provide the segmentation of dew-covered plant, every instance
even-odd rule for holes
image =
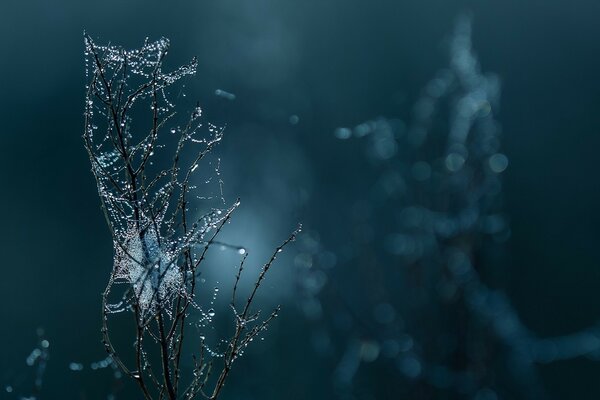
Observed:
[[[155,42],[146,41],[140,49],[132,50],[110,45],[98,46],[87,33],[85,39],[86,70],[85,129],[83,137],[98,189],[102,209],[114,242],[114,263],[102,300],[102,340],[108,355],[125,374],[136,381],[145,399],[192,399],[200,397],[215,399],[219,396],[234,362],[254,338],[262,332],[277,315],[279,307],[263,319],[252,307],[256,293],[277,255],[296,235],[297,231],[278,248],[263,267],[248,297],[238,306],[236,300],[238,285],[247,255],[245,249],[218,242],[217,237],[240,202],[226,206],[221,194],[217,207],[207,199],[213,198],[197,188],[197,182],[208,183],[212,178],[200,178],[212,150],[222,137],[223,128],[200,122],[202,111],[197,105],[183,121],[175,111],[174,99],[179,80],[196,72],[196,59],[168,73],[162,67],[169,48],[169,41],[163,38]],[[234,248],[242,255],[232,292],[233,333],[229,339],[220,340],[215,347],[208,347],[202,333],[213,325],[214,309],[196,301],[199,279],[208,251],[214,244]],[[116,315],[131,315],[134,321],[133,352],[115,344],[115,328],[111,323]],[[201,343],[197,352],[185,345],[191,334]],[[182,366],[184,358],[194,366],[186,377]],[[190,326],[198,329],[193,333]]]

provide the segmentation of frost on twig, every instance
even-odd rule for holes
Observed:
[[[264,329],[277,312],[263,320],[251,312],[254,295],[275,258],[271,259],[262,271],[241,312],[237,312],[233,303],[235,333],[223,354],[210,350],[203,342],[201,354],[195,358],[192,378],[181,378],[181,358],[185,357],[183,344],[192,310],[199,314],[203,325],[210,324],[215,313],[195,301],[197,282],[208,250],[215,244],[232,248],[243,254],[245,249],[220,242],[217,237],[239,204],[239,200],[227,207],[222,195],[221,180],[212,176],[201,178],[206,172],[212,149],[222,139],[223,129],[201,121],[202,109],[197,105],[185,116],[178,115],[175,108],[173,90],[180,79],[196,73],[196,60],[168,72],[164,70],[163,62],[169,50],[169,41],[163,38],[155,42],[146,41],[141,48],[132,51],[110,45],[98,46],[87,33],[84,38],[87,74],[84,141],[98,189],[102,209],[114,242],[114,265],[102,298],[103,321],[102,334],[105,348],[111,358],[125,374],[137,382],[145,398],[191,399],[200,396],[217,399],[234,360],[253,337]],[[128,365],[112,342],[109,317],[122,313],[133,314],[135,322],[133,364]],[[218,366],[214,359],[221,360],[222,371],[214,383],[209,380],[210,372]],[[182,379],[189,384],[188,389],[180,389]],[[214,386],[210,394],[207,389],[211,382]],[[208,184],[219,186],[212,192]],[[195,186],[202,181],[203,191]],[[218,175],[218,162],[214,174]]]

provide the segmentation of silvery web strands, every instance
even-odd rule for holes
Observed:
[[[277,249],[261,270],[253,288],[241,307],[236,306],[237,287],[247,254],[244,248],[217,241],[217,236],[228,222],[239,201],[227,207],[223,196],[218,167],[210,169],[211,150],[222,140],[223,129],[201,121],[202,109],[194,106],[188,116],[182,118],[176,113],[174,101],[179,80],[196,72],[196,60],[169,72],[163,71],[163,62],[169,50],[169,41],[163,38],[155,42],[146,41],[140,49],[129,50],[116,46],[100,46],[85,34],[86,71],[88,82],[86,88],[84,141],[97,185],[102,208],[114,242],[114,263],[107,287],[103,294],[103,343],[110,359],[124,374],[137,382],[144,398],[192,399],[200,397],[215,399],[219,396],[234,362],[253,339],[266,330],[270,321],[277,316],[279,307],[264,319],[252,307],[258,289],[279,252],[296,237],[297,231]],[[195,297],[202,268],[208,250],[217,243],[219,248],[233,249],[242,256],[235,280],[231,304],[234,332],[230,338],[218,340],[214,346],[207,344],[203,332],[213,328],[216,311],[211,307],[197,303]],[[122,357],[113,343],[109,316],[133,313],[136,329],[132,356]],[[200,353],[185,352],[183,345],[189,326],[197,328],[196,336],[200,343]],[[193,370],[185,388],[181,387],[181,358],[193,359]],[[214,287],[213,302],[219,289]],[[125,363],[132,358],[132,365]]]

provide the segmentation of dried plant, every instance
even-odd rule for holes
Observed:
[[[86,91],[84,140],[98,188],[102,209],[114,242],[114,265],[102,299],[102,336],[105,349],[124,374],[136,381],[145,399],[192,399],[200,397],[216,399],[220,394],[234,362],[253,339],[262,332],[277,315],[279,307],[263,320],[252,308],[256,293],[280,251],[297,236],[298,229],[276,250],[262,269],[249,295],[239,308],[236,304],[238,285],[247,255],[245,249],[218,242],[217,237],[240,202],[226,208],[224,200],[202,212],[194,201],[207,200],[208,196],[201,197],[194,183],[202,163],[222,137],[223,129],[213,125],[200,123],[202,109],[195,107],[181,126],[168,127],[178,119],[170,92],[182,78],[196,73],[196,59],[170,72],[163,71],[163,62],[169,48],[169,41],[163,38],[155,42],[146,41],[140,49],[126,50],[117,46],[99,46],[86,33],[85,40],[87,84]],[[184,348],[191,317],[196,316],[195,324],[203,328],[213,324],[214,311],[195,301],[198,279],[209,249],[215,244],[233,248],[242,255],[235,281],[231,303],[234,325],[231,339],[221,341],[217,349],[211,350],[202,337],[199,355]],[[112,341],[114,330],[109,323],[117,313],[132,315],[135,323],[133,354],[123,354]],[[194,366],[188,378],[182,376],[182,357],[193,357]],[[166,165],[157,154],[169,152],[172,158]],[[194,156],[190,158],[183,150],[195,148]]]

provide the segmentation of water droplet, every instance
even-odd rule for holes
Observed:
[[[461,169],[464,164],[466,160],[465,159],[461,154],[455,153],[451,153],[446,157],[445,164],[447,169],[452,172],[455,172]]]
[[[79,371],[83,370],[83,364],[74,362],[71,362],[69,365],[69,369],[72,371]]]
[[[348,128],[340,127],[342,128],[337,128],[334,132],[335,137],[339,139],[345,140],[350,138],[352,134],[352,131]]]
[[[224,98],[231,101],[235,100],[236,96],[232,93],[219,89],[218,89],[214,91],[216,96]]]
[[[500,173],[504,171],[508,166],[508,159],[505,155],[500,153],[496,153],[489,158],[488,162],[491,170],[496,173]]]

